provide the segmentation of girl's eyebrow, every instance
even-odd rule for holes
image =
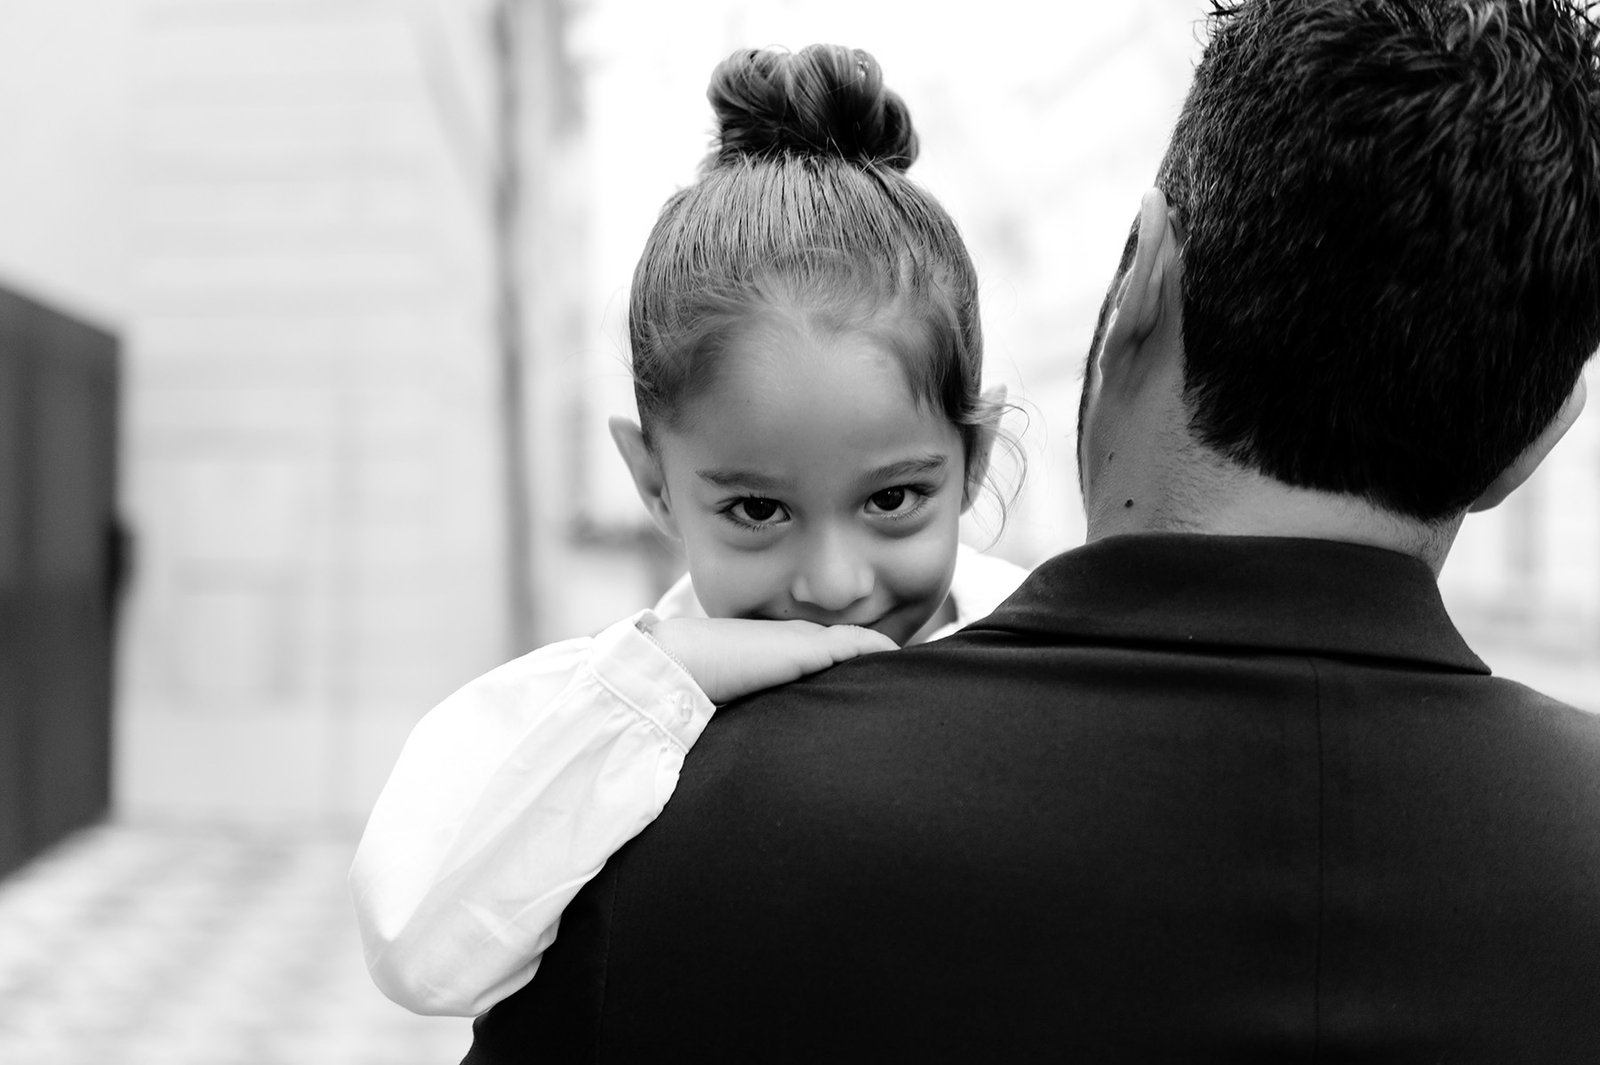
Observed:
[[[912,457],[889,463],[871,470],[864,476],[863,480],[874,482],[932,475],[941,472],[948,463],[944,455],[931,454],[923,456]]]
[[[708,468],[696,470],[696,476],[706,482],[722,489],[741,489],[759,492],[786,492],[794,490],[795,482],[792,478],[775,476],[758,471],[733,468]],[[900,459],[875,468],[864,473],[860,481],[878,483],[921,476],[931,476],[940,472],[947,466],[947,459],[944,455],[931,454]]]
[[[738,488],[769,492],[786,491],[793,488],[793,479],[772,476],[768,474],[749,470],[712,468],[696,470],[696,475],[701,479],[715,486],[727,489]]]

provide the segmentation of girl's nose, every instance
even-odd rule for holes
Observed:
[[[791,592],[797,601],[830,612],[840,612],[867,596],[873,590],[874,578],[871,565],[839,537],[830,537],[809,553],[796,573]]]

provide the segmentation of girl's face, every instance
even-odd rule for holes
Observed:
[[[662,432],[658,444],[660,491],[645,498],[661,525],[683,541],[697,596],[711,617],[795,619],[870,627],[903,644],[943,611],[955,564],[959,521],[966,499],[965,458],[958,428],[914,400],[895,358],[880,342],[857,332],[820,338],[795,328],[766,332],[729,353],[715,387],[691,401],[674,431]]]

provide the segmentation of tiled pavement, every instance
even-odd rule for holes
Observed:
[[[0,1064],[23,1065],[446,1065],[459,1061],[470,1042],[469,1020],[417,1017],[388,1002],[367,978],[344,884],[354,840],[318,835],[112,824],[83,830],[0,884]]]

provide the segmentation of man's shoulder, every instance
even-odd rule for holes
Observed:
[[[679,787],[658,821],[615,856],[572,905],[534,983],[479,1024],[484,1048],[574,1027],[590,1047],[599,1031],[620,1060],[668,1045],[733,1047],[746,1059],[770,1060],[772,1032],[782,1032],[793,1057],[825,1058],[839,1030],[817,1028],[816,1016],[838,1017],[881,1056],[907,1056],[906,1032],[877,1018],[917,1018],[918,1057],[982,1057],[1010,1038],[1014,1058],[1058,1050],[1062,1023],[1093,1046],[1112,1046],[1156,1010],[1173,1020],[1174,1044],[1194,1045],[1224,1016],[1255,1033],[1261,1013],[1246,1007],[1262,972],[1297,988],[1304,960],[1326,950],[1328,1016],[1384,995],[1430,1021],[1462,1025],[1471,996],[1492,1000],[1502,985],[1557,980],[1550,1016],[1572,1011],[1599,939],[1578,891],[1549,895],[1547,886],[1586,883],[1600,858],[1600,730],[1595,719],[1524,686],[1468,670],[1357,655],[1332,657],[1076,636],[1007,607],[995,620],[936,643],[861,658],[721,709],[685,762]],[[1484,934],[1509,900],[1536,899],[1513,929],[1538,951]],[[1107,985],[1126,993],[1119,1011],[1094,998]]]
[[[1523,681],[1502,676],[1480,678],[1483,682],[1474,703],[1525,727],[1539,730],[1555,738],[1555,742],[1566,749],[1570,759],[1588,759],[1596,769],[1600,769],[1600,712],[1588,706],[1580,706]],[[1600,775],[1595,781],[1600,787]]]

